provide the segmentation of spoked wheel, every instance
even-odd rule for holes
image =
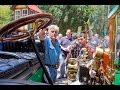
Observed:
[[[34,36],[40,29],[44,29],[45,28],[52,23],[53,18],[51,14],[46,14],[48,13],[42,14],[38,13],[38,14],[29,15],[25,17],[20,18],[9,23],[0,29],[0,41],[2,42],[17,41],[28,39],[30,40],[34,50],[36,54],[38,60],[47,78],[49,83],[52,85],[53,85],[53,82],[48,73],[47,70],[40,57],[38,49],[35,43]],[[20,30],[20,26],[21,27],[25,25],[32,24],[30,23],[35,23],[35,28],[32,30]]]
[[[9,23],[0,29],[0,41],[4,42],[11,41],[17,41],[27,39],[30,37],[30,34],[33,35],[37,33],[39,29],[42,29],[46,27],[50,24],[52,23],[52,15],[50,14],[45,13],[47,14],[41,14],[37,13],[39,14],[29,15],[25,17],[23,17],[19,19],[13,21]],[[32,23],[36,23],[37,21],[37,26],[34,26],[40,28],[38,29],[35,28],[34,30],[21,30],[20,27],[21,27],[28,24]]]

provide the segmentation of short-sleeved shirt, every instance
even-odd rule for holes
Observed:
[[[64,47],[64,48],[68,48],[71,44],[72,40],[72,38],[67,38],[69,37],[65,36],[61,38],[60,41],[60,45]],[[64,57],[66,57],[68,52],[62,50],[62,51],[64,55]]]
[[[68,38],[65,36],[61,38],[60,41],[60,45],[64,47],[65,48],[67,48],[70,44],[71,46],[72,38]]]
[[[56,40],[54,47],[51,40],[51,39],[48,35],[45,40],[45,61],[46,59],[45,64],[47,64],[54,65],[59,63],[59,58],[60,52],[61,50],[60,45],[57,39]]]

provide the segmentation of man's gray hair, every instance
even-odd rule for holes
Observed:
[[[59,32],[59,27],[56,25],[51,25],[46,28],[48,28],[48,32],[52,30],[55,30]]]

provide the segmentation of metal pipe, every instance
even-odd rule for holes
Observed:
[[[42,68],[48,80],[49,84],[53,85],[53,82],[49,75],[49,74],[47,70],[40,57],[39,52],[35,43],[34,37],[32,36],[31,35],[30,40],[32,45],[37,57]]]

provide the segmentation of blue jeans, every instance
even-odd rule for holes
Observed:
[[[64,62],[64,61],[66,57],[63,52],[61,52],[60,57],[60,67],[61,65],[60,70],[60,77],[64,77],[65,73],[65,66],[66,66]]]
[[[50,72],[51,79],[53,80],[53,83],[55,83],[57,75],[57,69],[52,67],[48,67]]]
[[[57,69],[53,67],[50,67],[46,66],[47,72],[48,70],[49,75],[51,78],[53,82],[54,83],[55,83],[57,75]],[[44,78],[47,83],[48,83],[48,81],[45,75],[44,74]]]

